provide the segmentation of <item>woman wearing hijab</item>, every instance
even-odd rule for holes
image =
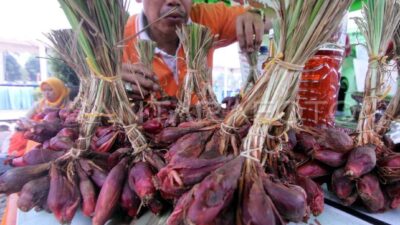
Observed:
[[[65,86],[64,82],[57,78],[51,77],[41,83],[40,86],[41,93],[43,94],[43,99],[36,103],[27,114],[26,118],[20,119],[17,123],[17,131],[13,135],[10,140],[10,145],[8,150],[8,154],[15,156],[20,156],[27,152],[40,143],[38,143],[24,138],[24,133],[32,126],[31,121],[39,122],[42,118],[42,113],[45,109],[50,108],[63,108],[67,106],[69,102],[69,89]],[[17,194],[11,194],[7,199],[7,205],[0,225],[16,225],[17,206],[17,202],[18,198]]]
[[[25,118],[20,119],[17,123],[17,127],[15,132],[10,139],[10,144],[8,150],[8,154],[15,156],[20,156],[31,149],[39,143],[32,141],[24,139],[24,134],[27,129],[31,128],[31,121],[39,122],[42,118],[41,113],[47,108],[62,108],[66,107],[69,102],[69,89],[65,86],[64,82],[59,79],[54,77],[51,77],[41,83],[40,88],[43,98],[30,109]]]
[[[64,82],[59,79],[55,77],[51,77],[41,83],[40,86],[41,93],[43,94],[43,99],[36,104],[35,104],[33,108],[28,112],[27,117],[36,120],[35,116],[39,114],[45,110],[43,109],[50,108],[64,108],[68,104],[69,100],[69,89],[65,86]]]

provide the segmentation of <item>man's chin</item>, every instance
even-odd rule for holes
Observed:
[[[182,27],[183,24],[186,24],[186,22],[182,21],[176,21],[166,20],[162,20],[160,24],[159,22],[156,27],[160,31],[165,35],[174,36],[176,36],[176,29]]]
[[[164,22],[166,26],[176,27],[177,26],[179,27],[183,25],[184,24],[186,24],[186,20],[182,18],[181,18],[167,17],[169,18],[164,18],[163,21]]]

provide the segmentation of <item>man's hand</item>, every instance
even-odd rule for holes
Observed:
[[[236,23],[237,38],[240,47],[243,52],[250,52],[257,51],[260,46],[262,42],[262,38],[264,31],[264,23],[261,15],[254,12],[247,12],[242,15],[238,16]]]
[[[150,70],[146,68],[143,64],[123,64],[122,71],[122,79],[131,87],[128,90],[128,96],[135,100],[142,100],[148,96],[152,92],[160,90],[160,88],[156,74]]]

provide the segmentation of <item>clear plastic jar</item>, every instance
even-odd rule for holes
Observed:
[[[305,65],[305,72],[302,73],[299,91],[299,102],[302,113],[302,121],[305,126],[315,126],[322,125],[333,126],[335,123],[335,116],[337,105],[338,92],[340,87],[340,69],[344,59],[345,55],[344,47],[346,42],[347,20],[347,16],[346,16],[337,32],[335,32],[330,41],[331,44],[328,44],[322,47]],[[338,46],[343,46],[343,48],[339,48]]]
[[[343,51],[328,49],[322,49],[317,52],[317,54],[308,61],[305,67],[306,72],[302,74],[299,92],[300,99],[299,100],[300,106],[302,110],[302,116],[303,124],[307,126],[327,125],[332,127],[334,124],[334,120],[337,104],[337,96],[339,89],[340,74],[339,72],[343,59]]]

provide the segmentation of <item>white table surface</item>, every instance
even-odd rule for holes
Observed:
[[[308,223],[289,223],[289,225],[302,225],[311,224],[334,225],[370,225],[370,223],[364,221],[344,212],[333,207],[325,204],[325,208],[323,213],[317,217],[313,217],[313,216],[309,219]],[[147,213],[137,220],[133,221],[131,225],[164,225],[167,218],[168,218],[167,214],[158,218],[151,213]]]
[[[366,225],[371,224],[346,212],[326,204],[323,213],[317,217],[311,217],[307,223],[288,223],[291,225],[320,224],[325,225]],[[17,225],[54,225],[59,224],[52,214],[45,212],[36,212],[32,210],[26,213],[18,210],[17,221]],[[400,209],[392,210],[382,213],[374,214],[368,213],[360,207],[352,207],[351,208],[371,217],[389,224],[400,225]],[[131,222],[131,225],[164,225],[166,220],[168,217],[168,212],[163,216],[158,217],[149,212],[147,212],[138,219]],[[71,224],[72,225],[91,225],[91,220],[80,212],[79,209]],[[339,203],[340,201],[331,193],[326,191],[326,186],[325,189],[325,197],[330,200]],[[123,225],[121,224],[110,221],[107,225],[116,224]]]
[[[23,212],[19,210],[18,209],[17,216],[17,220],[16,225],[55,225],[59,224],[59,223],[54,216],[54,215],[43,211],[39,212],[32,210],[28,212]],[[78,211],[75,216],[71,224],[72,225],[91,225],[91,219],[83,215],[81,211]]]
[[[310,218],[307,224],[312,224],[333,225],[370,225],[370,224],[344,212],[328,205],[325,205],[325,209],[323,213],[319,216],[317,218],[313,217]],[[51,214],[44,212],[36,212],[33,210],[26,213],[18,210],[17,225],[56,225],[60,223],[55,219],[53,214]],[[167,215],[158,218],[154,215],[149,212],[143,215],[142,217],[135,221],[132,221],[131,225],[163,225],[168,217]],[[91,225],[91,220],[83,215],[79,210],[73,220],[71,225]],[[288,225],[303,225],[307,223],[291,223]]]
[[[363,214],[389,224],[396,225],[400,225],[400,208],[394,209],[389,210],[383,213],[370,213],[368,212],[363,208],[359,206],[351,206],[351,209],[353,209]],[[327,192],[326,186],[323,186],[325,197],[326,198],[337,203],[340,203],[340,200],[332,193],[328,191]]]

